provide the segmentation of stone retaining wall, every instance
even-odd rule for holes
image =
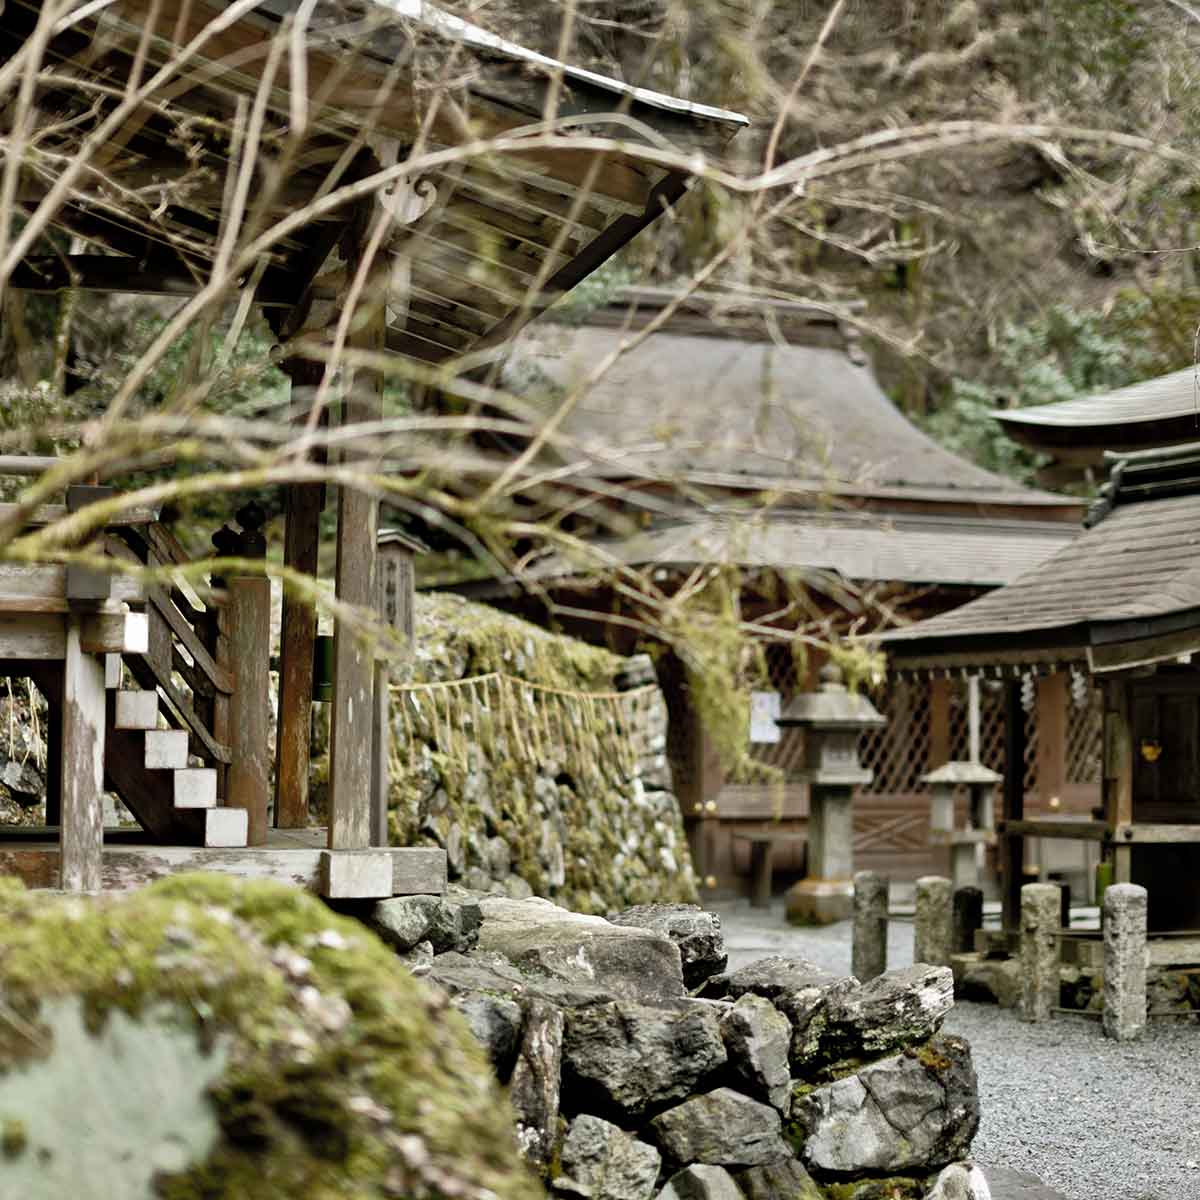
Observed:
[[[446,991],[488,1053],[497,1076],[509,1086],[521,1150],[559,1200],[987,1200],[987,1185],[967,1159],[980,1116],[969,1045],[938,1031],[954,997],[950,969],[917,965],[860,984],[795,958],[770,958],[728,973],[718,918],[691,905],[651,905],[599,917],[574,914],[540,899],[518,900],[456,891],[448,897],[403,897],[374,904],[366,919],[420,977]]]

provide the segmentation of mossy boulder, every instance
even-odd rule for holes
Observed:
[[[77,898],[27,892],[11,880],[0,880],[0,1194],[40,1200],[69,1194],[171,1200],[254,1200],[301,1195],[319,1200],[383,1198],[534,1200],[542,1191],[518,1159],[509,1108],[477,1043],[444,998],[412,977],[372,933],[307,894],[279,884],[196,874],[176,877],[124,896]]]

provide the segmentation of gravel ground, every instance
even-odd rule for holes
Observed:
[[[983,1123],[972,1148],[981,1162],[1030,1172],[1072,1200],[1200,1200],[1200,1027],[1169,1021],[1152,1021],[1146,1038],[1133,1045],[1105,1040],[1095,1019],[1060,1016],[1045,1025],[1030,1025],[996,1006],[962,1002],[948,1016],[945,1028],[970,1040],[979,1081]],[[814,929],[787,927],[780,902],[768,910],[752,910],[744,900],[712,905],[721,916],[732,967],[774,954],[798,954],[833,972],[850,972],[850,923]],[[912,924],[893,921],[889,929],[889,965],[902,966],[912,962]]]

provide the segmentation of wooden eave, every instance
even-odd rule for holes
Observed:
[[[408,297],[395,308],[386,342],[392,350],[435,365],[493,348],[611,255],[683,194],[689,179],[614,150],[606,154],[532,146],[454,162],[420,179],[418,187],[434,188],[435,202],[407,231]],[[56,215],[58,226],[112,253],[23,265],[10,282],[13,287],[50,291],[73,287],[172,295],[194,293],[211,271],[228,171],[227,131],[240,104],[252,102],[281,15],[295,10],[290,0],[267,0],[214,37],[189,73],[126,122],[92,172]],[[456,45],[453,28],[429,30],[406,18],[408,4],[393,0],[372,6],[370,34],[350,51],[313,21],[307,62],[311,136],[283,184],[256,177],[252,216],[265,224],[350,181],[348,152],[368,122],[373,136],[409,143],[423,122],[432,152],[475,139],[514,133],[543,119],[547,69],[538,56],[476,32]],[[48,117],[79,116],[83,97],[107,113],[127,79],[147,20],[163,31],[144,40],[151,72],[225,7],[208,0],[116,1],[51,43],[39,103]],[[736,115],[674,101],[563,67],[565,78],[559,114],[595,117],[583,131],[614,133],[627,144],[639,138],[612,116],[622,110],[683,151],[717,151],[746,121]],[[348,206],[327,212],[273,248],[257,297],[266,305],[285,306],[301,292],[314,244],[336,242],[336,231],[351,218]],[[20,199],[31,206],[43,198],[93,120],[41,145],[20,183]],[[0,62],[12,55],[37,22],[38,0],[9,0],[0,36]],[[441,63],[460,81],[429,111],[429,96],[406,62],[419,47],[422,69],[436,78]],[[284,63],[269,96],[269,119],[279,131],[289,120],[291,74]],[[199,157],[188,160],[171,140],[178,117],[202,132]],[[319,280],[313,299],[336,293],[336,277]]]

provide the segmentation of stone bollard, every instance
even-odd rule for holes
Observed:
[[[1058,1005],[1060,988],[1059,947],[1060,890],[1057,884],[1027,884],[1021,888],[1021,933],[1020,952],[1022,987],[1020,1013],[1026,1021],[1037,1022],[1049,1019],[1053,1008]]]
[[[972,886],[957,888],[953,894],[952,953],[972,953],[975,948],[975,934],[983,927],[983,894],[980,888]]]
[[[949,966],[952,946],[952,883],[948,878],[937,876],[926,876],[916,880],[914,931],[914,962],[938,966]]]
[[[1140,1035],[1145,1028],[1147,1017],[1146,980],[1147,972],[1147,890],[1139,885],[1124,883],[1109,886],[1104,893],[1104,993],[1103,1028],[1106,1035],[1119,1040],[1130,1040]]]
[[[875,872],[861,871],[854,874],[852,965],[852,974],[863,984],[886,971],[888,927],[888,880]]]

